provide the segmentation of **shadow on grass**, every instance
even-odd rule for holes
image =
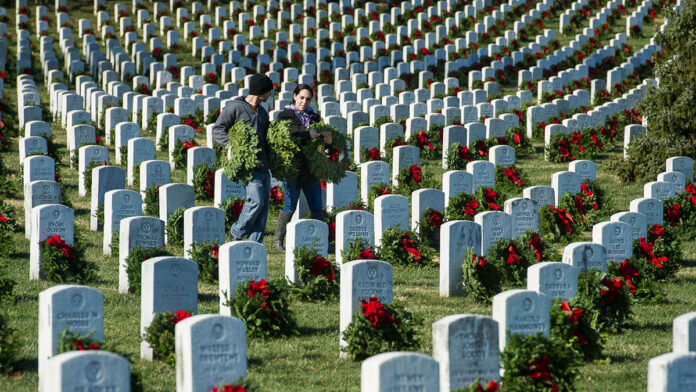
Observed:
[[[627,330],[638,331],[638,330],[662,332],[666,331],[671,330],[672,326],[671,322],[667,322],[661,323],[652,322],[640,323],[633,322],[628,325]]]
[[[206,293],[200,293],[198,294],[199,300],[199,302],[203,302],[205,301],[217,303],[219,300],[219,296],[214,294]]]
[[[608,357],[611,361],[611,364],[617,364],[629,361],[635,361],[635,359],[629,356],[625,355],[608,355]]]
[[[681,263],[682,267],[696,267],[696,260],[682,260]],[[686,277],[683,279],[689,279],[689,281],[694,282],[696,282],[696,277]]]
[[[316,327],[310,326],[298,326],[298,331],[301,337],[316,335],[327,335],[332,334],[336,332],[335,326]]]
[[[28,359],[24,358],[26,359],[21,359],[15,362],[15,369],[24,373],[38,373],[38,360],[34,358],[32,359]]]

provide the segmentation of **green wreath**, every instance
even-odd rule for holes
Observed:
[[[197,140],[193,139],[187,140],[177,140],[174,147],[172,154],[172,159],[174,163],[174,168],[185,168],[187,164],[187,153],[190,148],[198,146]]]
[[[315,123],[310,126],[310,129],[318,133],[329,132],[332,138],[332,144],[329,146],[325,146],[322,138],[317,138],[310,141],[302,146],[302,150],[308,162],[310,173],[315,177],[321,181],[333,183],[339,183],[345,175],[345,172],[350,163],[350,158],[345,137],[334,127],[324,123]]]
[[[419,221],[419,237],[425,245],[435,249],[439,249],[440,235],[440,228],[442,224],[446,222],[446,218],[441,212],[428,206]]]
[[[145,196],[144,200],[145,208],[143,212],[145,216],[159,217],[159,185],[155,186],[154,185],[145,189]]]
[[[591,311],[594,316],[590,321],[593,328],[603,332],[619,332],[625,327],[627,322],[633,316],[632,301],[630,296],[629,287],[621,277],[614,277],[598,270],[591,269],[586,272],[580,274],[578,278],[578,293],[575,299],[582,308]]]
[[[420,238],[418,234],[408,230],[403,230],[396,228],[388,228],[383,234],[382,239],[382,243],[379,249],[379,254],[380,260],[386,261],[393,265],[406,266],[414,265],[430,267],[434,267],[439,265],[432,260],[435,254],[435,250],[427,246]]]
[[[378,184],[371,185],[368,191],[368,199],[367,201],[369,210],[374,210],[374,200],[378,197],[383,195],[392,194],[394,191],[393,187],[385,183],[380,183]]]
[[[269,162],[271,171],[276,179],[283,181],[296,178],[299,173],[299,166],[297,163],[297,159],[300,149],[296,140],[291,136],[290,129],[290,121],[272,121],[269,127],[267,139]]]
[[[168,311],[156,313],[151,323],[146,329],[143,338],[152,347],[155,358],[159,359],[171,366],[174,366],[176,361],[175,348],[175,328],[177,323],[191,316],[191,311],[178,310],[174,313]]]
[[[57,235],[40,242],[40,252],[42,261],[41,268],[44,273],[47,280],[60,283],[73,283],[84,284],[93,281],[96,276],[96,263],[86,260],[84,256],[84,246],[76,235],[73,245],[68,245]]]
[[[589,320],[594,318],[591,310],[585,309],[578,305],[575,300],[565,301],[557,298],[552,301],[550,312],[550,335],[554,338],[570,343],[572,349],[587,361],[601,360],[603,356],[602,352],[605,339],[591,324]]]
[[[194,193],[194,197],[196,201],[204,202],[208,202],[212,201],[214,196],[215,176],[215,169],[212,165],[204,164],[200,164],[195,169],[193,181]]]
[[[129,288],[129,292],[139,294],[141,289],[141,276],[142,264],[145,260],[156,257],[165,256],[170,256],[171,254],[163,248],[144,248],[139,246],[131,249],[124,262],[126,266],[126,271],[128,278]]]
[[[536,262],[536,258],[533,252],[527,246],[527,244],[516,239],[502,238],[493,243],[493,244],[488,250],[486,255],[488,262],[497,266],[499,270],[500,274],[499,278],[503,286],[522,287],[526,287],[527,283],[527,269]]]
[[[199,278],[203,281],[213,284],[218,283],[219,269],[219,244],[203,241],[201,242],[192,243],[191,249],[189,249],[188,256],[190,259],[198,264]]]
[[[338,297],[340,289],[339,283],[340,279],[339,273],[340,269],[325,258],[320,256],[315,248],[299,247],[294,250],[294,264],[297,271],[299,280],[298,283],[291,286],[291,291],[301,299],[307,301],[328,301]]]
[[[500,273],[497,266],[493,263],[488,262],[484,256],[477,257],[475,252],[472,248],[468,248],[465,255],[462,265],[463,275],[463,285],[466,296],[480,303],[490,303],[493,296],[501,292],[500,277]]]
[[[236,197],[231,197],[224,201],[220,206],[224,213],[225,218],[225,222],[226,232],[230,233],[229,232],[232,225],[238,220],[242,210],[245,203],[243,199]]]
[[[476,199],[474,195],[463,192],[449,199],[449,203],[445,210],[445,215],[447,220],[466,220],[473,221],[476,214],[483,211],[484,209],[481,203]]]
[[[463,146],[459,143],[454,143],[449,147],[446,161],[448,170],[465,170],[468,163],[473,161],[474,158],[471,152],[467,146]]]
[[[183,246],[184,228],[184,213],[187,208],[180,207],[171,214],[167,221],[165,229],[167,236],[168,243],[174,246]]]
[[[225,173],[230,181],[234,181],[246,184],[251,180],[254,171],[260,164],[257,154],[262,150],[258,146],[259,142],[258,135],[255,129],[241,121],[237,121],[228,131],[228,148],[231,149],[231,157],[225,161],[224,166]]]

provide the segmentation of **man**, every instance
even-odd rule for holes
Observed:
[[[267,112],[260,104],[267,101],[273,91],[273,84],[270,78],[262,74],[255,74],[250,78],[249,95],[235,98],[224,107],[213,127],[213,139],[224,147],[228,141],[228,130],[238,121],[242,121],[256,130],[258,138],[258,146],[259,150],[257,157],[260,163],[254,170],[252,178],[246,186],[246,201],[237,221],[230,229],[230,239],[234,241],[241,240],[243,236],[248,235],[248,239],[261,243],[263,239],[269,207],[270,175],[267,148],[267,133],[269,125],[269,116]]]

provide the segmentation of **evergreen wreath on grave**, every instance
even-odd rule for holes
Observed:
[[[128,278],[129,288],[129,292],[139,294],[141,289],[141,277],[142,263],[151,258],[163,256],[172,256],[165,248],[145,248],[138,246],[131,249],[124,262],[126,266],[126,271]]]
[[[245,184],[251,180],[253,171],[260,163],[257,154],[261,151],[258,147],[258,136],[255,130],[240,120],[229,129],[228,134],[229,137],[228,146],[231,150],[231,157],[224,162],[225,173],[230,181],[236,181]]]
[[[503,286],[526,287],[527,283],[527,269],[532,265],[536,263],[536,257],[533,251],[527,245],[527,243],[518,238],[514,239],[502,238],[493,243],[486,253],[488,262],[497,266],[500,273],[499,278]]]
[[[421,150],[420,155],[423,160],[436,160],[441,159],[442,151],[442,144],[441,137],[442,127],[439,127],[433,124],[428,131],[422,130],[412,134],[408,139],[406,143],[408,145],[417,146]]]
[[[241,378],[240,378],[231,383],[224,382],[218,387],[212,387],[212,392],[255,392],[258,390],[255,385],[247,378]]]
[[[607,272],[610,276],[622,278],[625,283],[628,287],[628,290],[634,299],[641,303],[652,304],[662,303],[666,299],[664,290],[655,277],[655,272],[657,269],[651,262],[634,254],[630,259],[625,259],[621,264],[611,260],[607,267]]]
[[[92,330],[82,337],[79,332],[72,331],[67,325],[61,332],[58,347],[58,354],[73,351],[100,350],[103,342],[93,338],[92,337],[97,330]]]
[[[92,174],[92,169],[93,169],[100,166],[107,166],[107,162],[105,161],[90,161],[88,164],[86,169],[84,173],[84,182],[85,188],[89,194],[90,192],[91,194]]]
[[[572,132],[568,134],[560,133],[555,134],[551,137],[549,145],[545,147],[547,161],[555,163],[562,163],[572,161],[576,159],[593,159],[597,157],[605,151],[605,145],[609,145],[610,141],[598,130],[592,128],[588,128],[583,131]]]
[[[519,194],[526,184],[526,177],[522,169],[513,164],[506,168],[496,164],[494,171],[495,183],[495,188],[501,193],[505,195],[515,194]]]
[[[683,254],[681,240],[677,235],[677,233],[672,227],[655,224],[649,227],[647,241],[653,244],[653,252],[658,255],[665,257],[677,263],[681,263],[683,260]],[[672,275],[677,271],[671,271],[667,275]],[[636,252],[635,247],[634,249],[634,255]],[[658,280],[662,280],[659,277]]]
[[[194,242],[188,252],[188,258],[197,263],[198,265],[199,277],[202,281],[214,284],[218,283],[218,277],[219,273],[218,269],[219,261],[219,244],[203,241],[201,242]]]
[[[418,234],[409,230],[404,230],[390,227],[383,234],[382,239],[382,243],[379,249],[379,254],[380,260],[386,261],[393,265],[406,266],[414,265],[430,267],[434,267],[439,265],[432,260],[435,255],[435,250],[427,246],[420,238]]]
[[[381,303],[378,297],[374,296],[367,301],[361,300],[361,308],[353,314],[352,320],[343,333],[343,339],[347,342],[347,347],[341,347],[342,351],[347,353],[352,360],[358,361],[380,353],[394,351],[404,351],[415,350],[418,346],[418,342],[415,337],[415,327],[421,325],[423,321],[396,303]]]
[[[686,185],[684,192],[680,192],[674,198],[663,199],[663,219],[664,223],[675,230],[679,236],[688,239],[696,237],[696,188],[690,183]]]
[[[298,154],[300,153],[300,148],[296,139],[291,137],[290,128],[290,121],[274,121],[270,123],[267,136],[268,156],[271,171],[276,179],[283,181],[290,179],[297,178],[300,168],[297,161]]]
[[[243,199],[236,197],[231,197],[224,201],[220,206],[224,213],[225,217],[225,227],[228,234],[232,225],[238,220],[242,210],[245,203]]]
[[[208,202],[212,201],[214,196],[215,176],[215,170],[212,165],[204,164],[200,164],[195,168],[193,182],[195,200],[201,202]]]
[[[154,185],[145,189],[145,197],[143,201],[145,205],[145,208],[142,215],[146,216],[159,217],[159,193],[160,185]]]
[[[15,361],[19,354],[20,353],[21,345],[20,337],[18,331],[10,327],[4,316],[0,312],[0,374],[8,374],[16,366]]]
[[[605,339],[589,322],[594,317],[588,310],[581,307],[574,300],[566,301],[557,298],[552,301],[550,311],[550,335],[554,338],[569,342],[573,350],[582,357],[586,361],[593,361],[602,359],[602,352]]]
[[[177,246],[183,246],[184,228],[184,213],[187,208],[180,207],[171,214],[166,223],[165,231],[167,235],[168,243]]]
[[[121,146],[120,145],[119,149],[122,161],[123,162],[125,163],[128,155],[128,146],[129,145],[125,144]]]
[[[9,257],[14,251],[14,245],[13,234],[17,228],[17,223],[15,215],[14,207],[4,201],[0,200],[0,257]]]
[[[419,237],[425,245],[437,249],[439,248],[440,238],[440,228],[442,224],[446,222],[446,218],[441,211],[436,210],[430,207],[427,207],[419,221]]]
[[[96,216],[97,220],[98,226],[103,228],[104,222],[104,208],[105,206],[103,202],[97,209],[97,210],[94,216]]]
[[[40,243],[40,252],[42,261],[41,266],[47,280],[60,283],[73,283],[84,284],[92,281],[96,276],[96,266],[94,262],[86,260],[84,256],[84,247],[76,232],[73,245],[68,245],[59,235],[55,235],[48,238]]]
[[[500,201],[499,199],[502,199],[501,195],[492,188],[487,188],[480,186],[475,190],[474,195],[475,199],[480,202],[480,206],[483,211],[495,211],[502,210],[501,206],[499,205]]]
[[[463,146],[459,143],[453,143],[449,148],[446,163],[447,161],[447,168],[450,170],[466,170],[466,165],[474,160],[473,154],[472,153],[467,146]]]
[[[540,332],[535,335],[508,334],[507,343],[501,355],[501,364],[504,370],[501,381],[506,391],[517,392],[535,391],[554,392],[575,391],[574,383],[578,376],[577,368],[580,364],[580,357],[571,347],[569,342],[547,337]]]
[[[216,109],[216,110],[209,112],[205,119],[205,124],[214,124],[219,116],[221,112],[221,109]]]
[[[629,288],[622,277],[613,277],[596,269],[590,269],[578,276],[578,293],[574,300],[580,306],[594,315],[590,321],[593,328],[602,332],[620,332],[624,327],[633,314]]]
[[[448,205],[445,209],[446,221],[457,220],[466,220],[473,221],[476,214],[483,211],[483,206],[479,202],[474,195],[463,192],[451,198]]]
[[[395,137],[397,138],[388,139],[385,143],[385,153],[383,159],[385,161],[391,163],[393,155],[393,149],[396,147],[406,145],[402,137]]]
[[[318,133],[329,132],[332,138],[332,144],[328,146],[324,145],[323,138],[319,138],[313,139],[301,147],[309,166],[310,173],[321,181],[335,183],[339,183],[341,179],[345,176],[345,172],[350,163],[350,159],[346,140],[343,134],[334,127],[324,123],[315,123],[310,126],[310,129]]]
[[[147,135],[154,135],[156,134],[157,126],[157,117],[160,113],[156,112],[152,112],[154,113],[151,113],[147,123],[144,134]]]
[[[172,158],[174,163],[175,170],[177,168],[185,168],[187,160],[187,153],[190,148],[196,147],[199,145],[195,139],[186,140],[185,141],[179,140],[176,141],[172,154]]]
[[[315,248],[300,247],[294,249],[294,264],[298,274],[299,282],[290,286],[291,291],[302,300],[307,301],[328,301],[338,297],[340,289],[339,283],[340,279],[339,275],[340,269],[324,257],[320,256]]]
[[[487,384],[478,379],[468,387],[463,387],[453,391],[454,392],[496,392],[501,391],[500,386],[497,382],[493,380],[489,380]]]
[[[368,191],[368,199],[367,201],[369,210],[374,210],[374,201],[377,197],[394,193],[395,190],[394,187],[385,183],[381,183],[377,184],[371,185]]]
[[[482,138],[478,138],[473,140],[469,146],[469,151],[472,155],[474,160],[488,160],[489,152],[489,148],[487,139]]]
[[[347,247],[341,251],[342,256],[343,260],[349,261],[358,260],[379,259],[378,253],[376,248],[370,246],[368,242],[360,237],[356,237],[350,241]]]
[[[298,334],[295,314],[289,309],[288,290],[284,283],[269,282],[264,279],[256,281],[250,279],[246,283],[237,285],[232,297],[226,293],[222,293],[227,297],[227,301],[224,305],[231,308],[235,316],[243,320],[247,324],[246,332],[249,337],[271,338]]]
[[[164,151],[168,151],[169,142],[168,141],[169,137],[168,136],[168,128],[165,128],[157,143],[159,150]],[[113,135],[114,130],[112,130],[112,139],[110,140],[115,140],[114,137],[114,133]]]
[[[275,213],[282,209],[285,204],[285,196],[283,186],[277,185],[272,187],[269,191],[270,210]]]
[[[397,177],[397,193],[410,198],[412,192],[421,188],[423,184],[423,178],[422,169],[416,164],[402,168]]]
[[[196,109],[196,114],[192,115],[188,114],[188,115],[181,116],[180,120],[180,124],[189,126],[193,128],[195,132],[204,132],[204,129],[200,127],[203,122],[203,116],[202,112],[198,109]]]
[[[566,243],[571,241],[579,235],[579,230],[576,223],[571,214],[567,211],[550,205],[545,205],[539,211],[539,225],[541,236],[546,239],[552,242],[560,241]]]
[[[549,241],[534,230],[528,229],[521,236],[517,238],[518,243],[522,246],[526,247],[532,254],[536,260],[536,262],[532,261],[532,263],[547,261],[560,260],[561,256],[558,252],[553,249]]]
[[[364,147],[360,147],[360,162],[366,162],[382,160],[381,153],[379,147],[369,147],[371,148]]]
[[[473,248],[468,248],[465,255],[462,265],[463,273],[463,287],[467,297],[481,303],[490,303],[493,296],[502,292],[499,266],[494,263],[488,262],[485,256],[477,256]]]
[[[559,207],[569,212],[580,229],[589,229],[596,223],[603,221],[608,217],[610,208],[606,206],[608,202],[604,190],[600,187],[598,183],[585,180],[581,185],[581,190],[574,195],[567,193],[562,195]]]
[[[176,310],[175,314],[169,311],[156,313],[151,323],[146,329],[143,338],[152,348],[155,358],[159,359],[171,366],[174,366],[176,361],[175,346],[175,328],[177,323],[191,316],[190,311]]]
[[[674,278],[680,267],[681,255],[681,243],[676,237],[674,242],[669,244],[662,238],[659,239],[660,247],[656,249],[656,243],[650,242],[644,237],[633,241],[633,255],[630,259],[643,259],[651,265],[650,271],[650,275],[654,280],[662,282],[668,281]],[[673,257],[665,255],[665,252]],[[676,252],[678,258],[674,258]]]
[[[515,148],[517,154],[529,154],[534,153],[535,149],[528,137],[526,135],[526,127],[520,124],[519,126],[511,128],[507,130],[505,138],[507,142],[506,144],[511,146]]]

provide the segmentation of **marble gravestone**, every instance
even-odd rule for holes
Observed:
[[[541,332],[548,337],[550,329],[549,318],[550,297],[533,291],[516,289],[502,292],[493,297],[492,312],[492,318],[499,323],[499,345],[501,353],[504,349],[507,341],[507,333],[514,334],[531,335]]]
[[[60,354],[52,358],[46,362],[44,376],[46,380],[50,380],[51,391],[60,392],[89,391],[106,391],[131,392],[130,361],[122,356],[107,351],[95,350],[87,350],[85,351],[73,351]],[[45,388],[43,392],[48,392]]]
[[[563,249],[562,262],[573,266],[579,268],[580,272],[585,272],[589,269],[597,269],[605,272],[608,264],[607,251],[601,244],[590,242],[576,242],[568,245]]]
[[[294,253],[296,249],[303,247],[316,250],[321,257],[328,257],[328,251],[329,237],[328,226],[325,222],[313,219],[301,219],[299,220],[290,222],[287,227],[287,232],[285,240],[285,277],[288,282],[293,283],[298,283],[298,274],[294,264],[295,257]]]
[[[250,279],[256,281],[267,278],[267,251],[265,245],[252,241],[232,241],[224,244],[220,246],[218,251],[219,257],[218,270],[219,274],[220,308],[220,314],[225,315],[232,315],[231,308],[226,305],[228,296],[232,296],[238,285],[244,283]]]
[[[470,221],[458,220],[444,223],[440,228],[440,296],[451,296],[462,294],[465,288],[466,282],[462,282],[462,264],[467,261],[465,257],[468,250],[472,249],[475,255],[481,255],[481,227],[478,223]]]
[[[527,289],[548,295],[551,298],[560,298],[565,301],[569,300],[577,295],[578,280],[578,276],[580,269],[569,264],[558,262],[542,262],[530,266],[527,270]]]
[[[371,357],[363,361],[361,368],[361,392],[405,391],[440,392],[439,363],[431,357],[424,354],[411,352],[386,352]]]

